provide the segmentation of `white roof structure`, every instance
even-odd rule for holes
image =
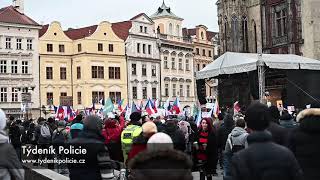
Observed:
[[[263,54],[259,59],[259,54],[253,53],[243,53],[227,52],[221,56],[213,62],[208,65],[203,69],[197,73],[196,78],[198,79],[202,79],[216,77],[220,75],[229,74],[233,74],[246,72],[253,71],[257,69],[258,61],[260,60],[268,67],[274,69],[297,69],[316,70],[320,70],[320,61],[296,55],[290,54]]]

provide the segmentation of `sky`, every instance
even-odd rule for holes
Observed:
[[[150,16],[157,11],[158,7],[161,6],[163,0],[24,0],[25,8],[25,14],[41,24],[48,24],[54,21],[59,21],[65,30],[70,27],[77,28],[97,24],[103,21],[116,22],[128,20],[138,14],[143,12]],[[200,24],[207,26],[210,31],[218,31],[216,0],[165,0],[166,5],[171,7],[172,12],[178,16],[184,18],[183,25],[185,27],[192,28]],[[0,7],[8,6],[12,4],[12,0],[0,0]]]

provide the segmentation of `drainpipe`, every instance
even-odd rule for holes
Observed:
[[[71,58],[71,73],[70,71],[71,75],[71,95],[73,100],[71,101],[74,102],[74,98],[73,85],[74,87],[73,80],[73,58]],[[72,103],[72,106],[74,106],[74,103]]]

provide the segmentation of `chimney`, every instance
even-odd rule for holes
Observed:
[[[24,0],[13,0],[13,7],[18,11],[23,14],[24,14]]]

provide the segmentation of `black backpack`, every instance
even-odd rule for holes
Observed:
[[[66,129],[63,129],[59,131],[57,129],[53,134],[52,143],[55,144],[64,144],[66,140],[65,135],[64,137],[63,131]]]
[[[232,140],[232,136],[230,139],[232,145],[231,150],[233,154],[243,149],[245,149],[245,146],[243,145],[235,145]]]

